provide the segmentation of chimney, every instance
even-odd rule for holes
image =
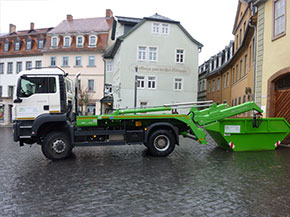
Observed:
[[[73,21],[73,16],[69,14],[67,16],[67,21]]]
[[[106,9],[106,18],[111,18],[113,15],[113,13],[111,9]]]
[[[17,32],[16,31],[16,26],[12,24],[9,24],[9,33]]]
[[[30,24],[30,30],[34,30],[34,23],[32,21]]]

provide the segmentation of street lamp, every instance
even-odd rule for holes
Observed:
[[[135,66],[135,80],[134,95],[134,108],[138,107],[137,106],[137,86],[138,78],[137,74],[138,70],[138,66]]]

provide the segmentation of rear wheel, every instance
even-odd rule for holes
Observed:
[[[168,155],[174,150],[175,146],[175,138],[169,131],[165,130],[157,130],[150,135],[149,140],[147,145],[148,149],[152,155],[157,156],[166,156]]]
[[[42,151],[43,153],[48,159],[53,160],[60,160],[69,157],[72,151],[72,146],[70,141],[66,134],[62,132],[51,132],[45,137],[42,146]]]

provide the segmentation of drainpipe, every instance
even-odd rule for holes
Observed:
[[[254,42],[253,47],[254,51],[253,58],[253,68],[254,66],[253,73],[253,88],[252,101],[256,102],[255,101],[255,95],[256,79],[256,47],[257,41],[256,43],[257,39],[257,31],[256,26],[251,24],[251,22],[253,15],[251,15],[251,17],[249,21],[249,26],[253,28],[254,28]],[[252,2],[251,4],[251,8],[252,12],[255,6],[252,5]]]

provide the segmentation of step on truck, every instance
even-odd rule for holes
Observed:
[[[85,116],[79,115],[78,106],[78,88],[61,68],[43,68],[41,69],[33,69],[19,73],[16,91],[14,95],[13,115],[14,123],[14,141],[19,142],[20,146],[27,144],[39,144],[44,155],[51,160],[57,160],[64,159],[70,156],[74,147],[79,146],[102,146],[144,144],[153,156],[168,156],[179,143],[179,136],[189,137],[203,144],[207,144],[205,129],[221,147],[233,150],[266,150],[270,149],[263,144],[247,145],[246,149],[238,149],[245,144],[240,144],[241,138],[249,137],[252,141],[260,132],[263,128],[263,135],[272,135],[271,139],[277,143],[285,138],[290,130],[290,125],[286,122],[278,137],[277,130],[271,129],[271,120],[264,121],[259,116],[263,112],[254,102],[248,102],[231,108],[226,104],[217,105],[209,101],[171,104],[145,108],[117,109],[111,114]],[[249,111],[253,111],[255,117],[241,123],[227,118]],[[189,108],[189,114],[178,114],[178,108]],[[276,128],[286,119],[275,119]],[[265,122],[269,124],[265,127],[261,128]],[[222,121],[231,120],[228,124]],[[198,107],[209,107],[204,109]]]

